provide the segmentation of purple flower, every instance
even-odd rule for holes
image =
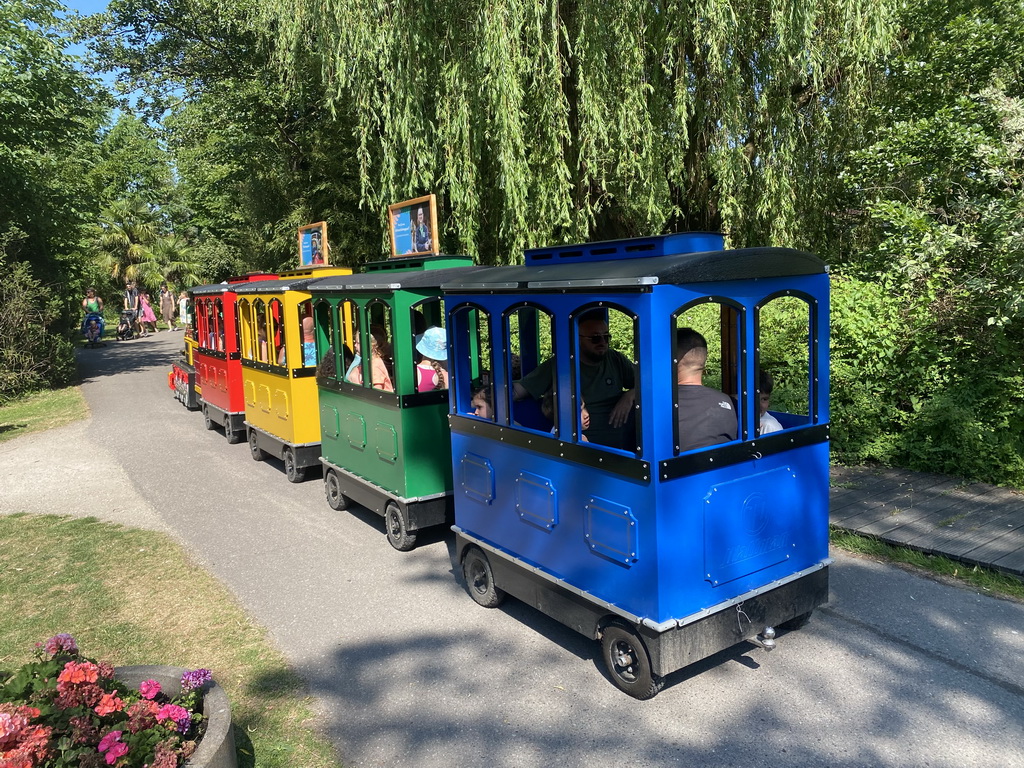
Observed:
[[[140,693],[144,699],[151,700],[155,698],[161,691],[161,686],[159,682],[151,679],[142,682],[139,687]]]
[[[198,670],[188,671],[183,674],[181,680],[181,685],[183,692],[197,689],[201,687],[212,680],[212,675],[209,669],[196,669]]]
[[[78,648],[75,640],[73,636],[67,633],[60,633],[50,638],[45,642],[44,647],[45,652],[51,656],[55,656],[59,653],[77,654]]]

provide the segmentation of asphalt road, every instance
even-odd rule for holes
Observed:
[[[663,692],[640,703],[620,693],[603,674],[598,645],[514,600],[489,612],[467,596],[452,567],[452,533],[441,530],[404,555],[387,545],[381,519],[367,512],[334,512],[326,505],[319,475],[300,485],[288,484],[280,461],[253,462],[245,444],[231,445],[171,398],[165,375],[182,339],[176,333],[82,351],[83,390],[93,413],[90,421],[0,445],[0,510],[86,514],[169,531],[232,590],[307,681],[321,711],[324,731],[336,743],[346,768],[370,766],[559,766],[947,766],[1024,767],[1024,606],[918,577],[891,566],[835,553],[830,601],[804,629],[781,636],[773,654],[744,644],[670,676]]]

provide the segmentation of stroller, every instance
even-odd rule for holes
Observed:
[[[122,340],[129,340],[133,339],[135,335],[134,331],[135,311],[126,309],[121,312],[116,334],[117,339]]]
[[[86,340],[86,345],[90,347],[103,346],[102,338],[105,326],[104,320],[101,314],[97,312],[88,312],[83,322],[81,331]]]

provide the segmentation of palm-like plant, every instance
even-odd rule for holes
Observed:
[[[112,202],[101,214],[97,223],[92,230],[90,241],[102,269],[117,283],[132,281],[147,285],[156,275],[158,284],[160,268],[152,248],[158,237],[155,219],[147,205],[138,199],[119,199]]]
[[[173,285],[186,286],[194,286],[202,281],[201,269],[195,249],[183,238],[172,234],[160,238],[153,244],[152,251],[161,273],[157,282],[164,280]]]

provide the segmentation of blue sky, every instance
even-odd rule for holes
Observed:
[[[72,10],[76,10],[84,14],[90,14],[100,12],[106,9],[107,4],[107,0],[63,0],[65,6]]]

